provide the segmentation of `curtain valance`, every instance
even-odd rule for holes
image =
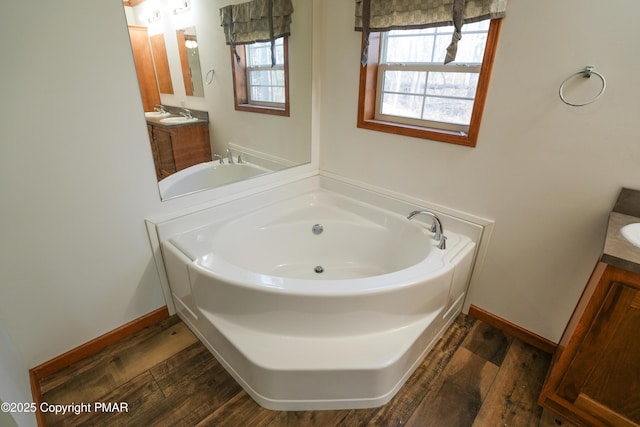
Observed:
[[[226,6],[220,9],[220,23],[224,30],[227,45],[235,46],[241,44],[250,44],[258,42],[272,42],[272,51],[276,38],[290,35],[290,25],[292,21],[293,6],[291,0],[252,0],[244,3]],[[275,59],[272,52],[272,59],[275,64]]]
[[[363,52],[363,64],[366,63],[366,50],[368,46],[368,36],[370,32],[387,31],[395,29],[419,29],[433,27],[454,25],[455,29],[451,44],[448,48],[446,63],[450,62],[454,59],[457,48],[457,41],[461,39],[461,28],[463,24],[487,19],[504,18],[507,0],[355,0],[355,30],[365,32],[365,48]]]

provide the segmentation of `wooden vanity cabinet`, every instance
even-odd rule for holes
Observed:
[[[540,396],[539,403],[579,426],[640,426],[640,275],[599,261],[594,271],[562,337],[552,363]]]
[[[147,123],[147,127],[150,143],[151,150],[155,168],[156,176],[157,174],[157,179],[160,180],[161,175],[159,166],[159,156],[157,146],[154,141],[153,138],[153,126]]]
[[[176,126],[162,126],[151,124],[149,126],[149,132],[158,181],[176,172],[199,163],[211,161],[211,150],[209,138],[208,123],[197,123],[188,125]]]

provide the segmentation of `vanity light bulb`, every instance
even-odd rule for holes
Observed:
[[[189,10],[190,8],[190,4],[188,0],[184,0],[180,2],[178,7],[175,9],[174,10],[174,14],[178,14],[183,13]]]
[[[161,18],[161,14],[160,10],[155,10],[157,11],[152,12],[150,16],[149,16],[147,20],[149,23],[153,23],[159,21]]]

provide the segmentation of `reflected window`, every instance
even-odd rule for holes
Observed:
[[[236,52],[232,51],[231,58],[233,67],[234,81],[235,105],[236,110],[278,115],[289,116],[288,67],[287,36],[276,39],[273,53],[275,60],[272,65],[272,51],[270,42],[264,42],[236,47]]]
[[[267,42],[251,44],[246,46],[246,76],[248,96],[248,100],[249,104],[266,105],[282,108],[285,102],[285,86],[284,57],[283,38],[276,40],[275,49],[275,65],[272,66],[272,59],[271,44]]]

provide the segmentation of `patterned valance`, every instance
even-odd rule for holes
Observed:
[[[225,34],[226,44],[234,46],[241,44],[250,44],[258,42],[272,42],[272,49],[277,38],[290,35],[290,25],[292,21],[293,6],[291,0],[253,0],[244,3],[226,6],[220,9],[220,22]],[[272,61],[275,63],[275,56]]]
[[[504,18],[507,0],[355,0],[355,30],[365,32],[365,49],[363,53],[363,64],[366,63],[366,49],[368,45],[368,36],[370,32],[388,31],[395,29],[418,29],[441,26],[455,25],[455,32],[444,63],[454,61],[457,48],[457,41],[461,39],[461,28],[463,24],[487,19]]]

